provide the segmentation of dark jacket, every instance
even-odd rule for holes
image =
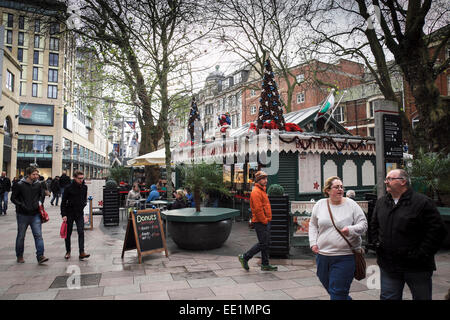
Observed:
[[[55,194],[60,194],[60,187],[59,180],[55,179],[53,179],[50,186],[50,190]]]
[[[0,177],[0,190],[4,190],[2,191],[4,192],[0,191],[0,193],[1,193],[5,192],[9,192],[11,189],[11,182],[9,178],[7,177]]]
[[[24,177],[22,180],[17,183],[13,190],[11,197],[11,202],[16,205],[16,213],[24,215],[34,215],[39,214],[39,201],[43,202],[45,198],[44,190],[40,181],[36,181],[30,184]]]
[[[429,271],[436,270],[434,256],[440,247],[447,233],[444,223],[434,203],[426,196],[408,189],[400,198],[396,206],[390,194],[378,199],[372,216],[370,232],[377,248],[377,262],[379,266],[389,272],[410,272]]]
[[[187,204],[183,197],[180,199],[176,199],[174,203],[168,205],[168,210],[179,209],[188,207],[187,206]]]
[[[78,184],[75,180],[69,186],[65,188],[61,204],[61,215],[63,216],[78,217],[83,215],[83,210],[87,203],[87,187],[84,182],[84,180],[82,184]]]
[[[61,188],[65,188],[71,184],[71,180],[67,175],[63,174],[63,176],[62,174],[59,180],[59,183]]]

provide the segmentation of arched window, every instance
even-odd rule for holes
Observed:
[[[4,122],[4,124],[3,128],[6,133],[12,134],[12,121],[10,117],[8,116],[7,116]]]

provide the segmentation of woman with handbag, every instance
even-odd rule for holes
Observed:
[[[367,221],[364,213],[358,204],[351,199],[344,197],[344,191],[342,182],[339,177],[334,176],[327,179],[324,186],[323,191],[327,198],[319,200],[313,208],[309,226],[309,236],[310,246],[312,250],[317,256],[316,260],[317,268],[317,276],[329,294],[331,300],[351,300],[349,294],[350,288],[353,278],[362,279],[360,275],[361,267],[360,262],[364,263],[364,260],[359,260],[361,251],[361,236],[367,231]]]

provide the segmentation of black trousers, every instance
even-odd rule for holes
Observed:
[[[262,265],[269,265],[268,251],[270,240],[270,229],[271,225],[270,221],[267,225],[258,222],[253,224],[254,225],[258,240],[258,243],[254,245],[251,249],[244,254],[244,259],[248,261],[257,253],[261,251]]]
[[[65,240],[66,251],[69,252],[71,251],[71,236],[74,222],[76,223],[78,235],[78,242],[80,255],[84,250],[84,218],[83,214],[78,216],[67,216],[67,236]]]

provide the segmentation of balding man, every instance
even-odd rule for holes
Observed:
[[[377,248],[377,262],[381,270],[381,287],[380,300],[401,300],[405,282],[410,289],[414,300],[432,300],[432,275],[436,267],[434,256],[440,247],[447,233],[442,219],[433,201],[424,195],[413,191],[410,185],[409,175],[403,169],[397,169],[389,172],[386,177],[385,182],[387,194],[377,201],[372,218],[370,232]]]

